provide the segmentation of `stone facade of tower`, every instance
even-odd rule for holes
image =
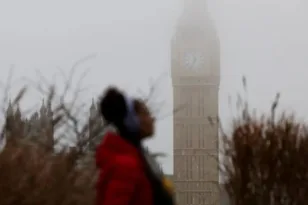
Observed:
[[[176,28],[176,33],[172,41],[172,79],[174,98],[174,107],[177,111],[174,115],[174,173],[173,180],[175,184],[177,200],[178,205],[213,205],[219,204],[219,189],[218,184],[219,180],[218,147],[218,125],[217,121],[218,111],[218,97],[220,76],[219,41],[213,25],[210,19],[205,0],[184,0],[184,9]],[[209,118],[215,119],[209,122]]]

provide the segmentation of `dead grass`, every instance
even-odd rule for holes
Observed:
[[[261,118],[250,113],[247,104],[244,107],[242,114],[239,118],[234,119],[233,131],[230,135],[224,134],[223,138],[224,152],[223,172],[227,179],[225,188],[229,195],[231,204],[238,205],[303,205],[308,203],[308,125],[301,121],[297,120],[295,116],[286,114],[277,115],[275,112],[278,102],[278,96],[273,104],[271,112],[264,114]]]
[[[93,166],[85,167],[77,170],[73,160],[74,158],[74,153],[70,151],[54,154],[35,146],[17,143],[9,143],[0,155],[0,204],[3,205],[43,205],[62,204],[64,205],[93,204],[95,193],[94,187],[95,177],[95,169]]]
[[[21,89],[15,98],[8,96],[10,86],[9,85],[4,87],[3,111],[6,119],[6,123],[1,130],[0,137],[1,141],[6,140],[6,145],[0,154],[0,205],[90,205],[94,204],[95,193],[95,185],[97,173],[95,166],[93,154],[95,150],[95,146],[101,139],[104,125],[98,112],[95,115],[88,118],[89,114],[90,103],[82,101],[81,93],[85,91],[81,82],[86,73],[82,73],[76,84],[73,80],[76,69],[87,58],[81,60],[75,64],[67,75],[62,74],[64,87],[61,91],[57,90],[53,83],[47,81],[49,80],[38,72],[38,81],[33,81],[26,78],[27,86]],[[24,125],[21,119],[24,119],[28,113],[19,112],[17,116],[8,116],[7,107],[10,101],[13,110],[18,110],[20,102],[27,93],[29,89],[34,88],[44,96],[46,105],[51,105],[52,109],[52,116],[48,119],[52,129],[40,125],[38,132],[40,136],[32,136],[33,132],[25,132]],[[49,137],[53,129],[55,135],[53,140],[42,140],[48,135]],[[63,139],[71,144],[71,148],[62,145]],[[154,86],[150,91],[150,96],[154,91]],[[11,79],[11,72],[8,79]],[[37,111],[37,108],[31,112]],[[57,150],[53,149],[58,146]],[[6,83],[10,84],[10,80]]]
[[[68,75],[70,79],[64,78],[65,87],[60,91],[43,77],[41,75],[38,82],[28,81],[26,87],[22,88],[15,98],[9,96],[5,96],[3,100],[3,110],[6,121],[1,130],[0,137],[1,143],[5,139],[6,145],[0,154],[0,205],[67,205],[79,205],[94,204],[95,190],[96,170],[92,154],[95,146],[93,143],[97,142],[104,126],[98,113],[90,119],[85,116],[89,116],[89,103],[85,106],[80,97],[82,90],[81,84],[78,80],[78,87],[73,87],[71,79],[75,71],[76,63],[73,67]],[[39,126],[36,133],[40,133],[39,136],[32,136],[33,132],[26,132],[22,123],[28,113],[20,113],[13,117],[7,115],[7,109],[8,103],[10,100],[12,109],[16,111],[19,107],[20,102],[32,86],[44,96],[46,105],[51,105],[52,109],[52,115],[48,120],[48,129],[43,126]],[[52,140],[43,140],[47,135],[51,135],[53,130],[56,137]],[[63,139],[71,144],[71,149],[60,144]],[[9,86],[5,86],[4,93],[9,94]],[[53,149],[58,145],[58,150]],[[37,108],[31,112],[37,111]]]

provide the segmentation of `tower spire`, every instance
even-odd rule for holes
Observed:
[[[207,7],[207,1],[205,0],[184,0],[184,10],[192,12],[200,11],[204,11]]]
[[[13,116],[14,114],[14,109],[12,103],[12,102],[13,101],[9,100],[7,111],[7,115],[9,116]]]
[[[192,27],[197,28],[203,30],[210,24],[209,19],[209,14],[207,8],[207,1],[205,0],[183,0],[183,10],[179,20],[178,25],[180,27]]]
[[[97,111],[94,98],[92,98],[92,101],[90,109],[90,118],[95,118],[96,114],[97,116]]]
[[[199,22],[200,20],[205,21],[208,17],[207,5],[207,1],[205,0],[184,0],[183,5],[184,6],[182,14],[182,18],[185,18],[182,20],[187,21],[191,24],[197,21]]]
[[[15,114],[16,119],[19,119],[17,120],[21,119],[21,113],[20,106],[21,105],[17,104],[17,108]]]

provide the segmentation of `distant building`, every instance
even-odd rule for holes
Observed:
[[[24,139],[28,139],[34,142],[46,145],[47,146],[53,147],[54,143],[54,129],[52,119],[53,121],[53,113],[50,105],[46,105],[44,101],[43,101],[40,108],[36,111],[28,118],[24,118],[20,110],[19,105],[15,110],[11,102],[9,103],[6,115],[6,135],[8,138],[8,140],[17,139],[15,140]]]
[[[176,32],[171,44],[171,67],[173,90],[173,95],[174,109],[178,110],[173,114],[174,144],[174,173],[173,180],[176,188],[177,202],[180,205],[215,205],[220,204],[219,189],[218,183],[219,179],[218,156],[218,103],[220,76],[220,61],[219,40],[214,26],[207,9],[207,0],[184,0],[184,9],[176,27]],[[208,120],[210,116],[212,121]]]
[[[51,105],[47,103],[43,100],[38,110],[34,112],[31,116],[27,118],[23,117],[19,107],[13,108],[12,103],[9,103],[7,110],[6,117],[6,128],[5,133],[9,140],[13,138],[18,139],[25,139],[31,142],[39,144],[43,146],[47,146],[53,149],[55,144],[55,132],[53,123],[54,115]],[[94,149],[97,143],[101,140],[101,136],[104,125],[103,121],[99,114],[98,106],[93,101],[89,110],[88,131],[89,139],[93,139],[88,146],[90,149]]]
[[[104,135],[105,130],[104,128],[106,127],[101,116],[99,109],[98,103],[94,101],[94,98],[90,107],[89,113],[90,113],[88,122],[89,128],[89,139],[93,139],[90,142],[89,147],[91,150],[95,150],[96,146],[101,142],[102,138]]]

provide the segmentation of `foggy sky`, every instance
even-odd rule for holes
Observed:
[[[175,31],[174,27],[181,12],[180,0],[99,0],[95,1],[67,0],[41,1],[37,0],[17,1],[6,1],[2,0],[0,8],[0,56],[1,80],[5,81],[10,67],[14,66],[14,77],[17,81],[12,90],[13,95],[23,83],[17,80],[22,76],[35,79],[35,69],[39,71],[61,87],[58,70],[61,69],[68,72],[73,63],[89,55],[96,55],[78,68],[77,78],[84,70],[89,69],[88,75],[84,78],[84,85],[91,88],[81,97],[86,100],[98,95],[106,85],[114,84],[126,89],[129,93],[134,94],[138,88],[147,91],[150,78],[156,78],[165,74],[158,87],[157,101],[166,101],[162,113],[170,113],[172,109],[172,92],[169,74],[170,70],[170,40]],[[243,75],[247,76],[249,100],[251,107],[256,108],[261,111],[269,110],[271,102],[277,92],[282,92],[281,106],[297,112],[300,117],[308,118],[308,98],[306,94],[306,88],[308,73],[308,23],[308,3],[304,0],[208,0],[208,8],[217,28],[221,44],[221,63],[220,116],[227,129],[231,114],[228,102],[228,95],[236,96],[237,92],[242,90],[241,79]],[[158,122],[157,135],[150,143],[152,150],[167,152],[170,156],[162,161],[167,172],[172,172],[172,115]],[[28,106],[39,101],[40,96],[34,92],[28,95],[23,105]]]

